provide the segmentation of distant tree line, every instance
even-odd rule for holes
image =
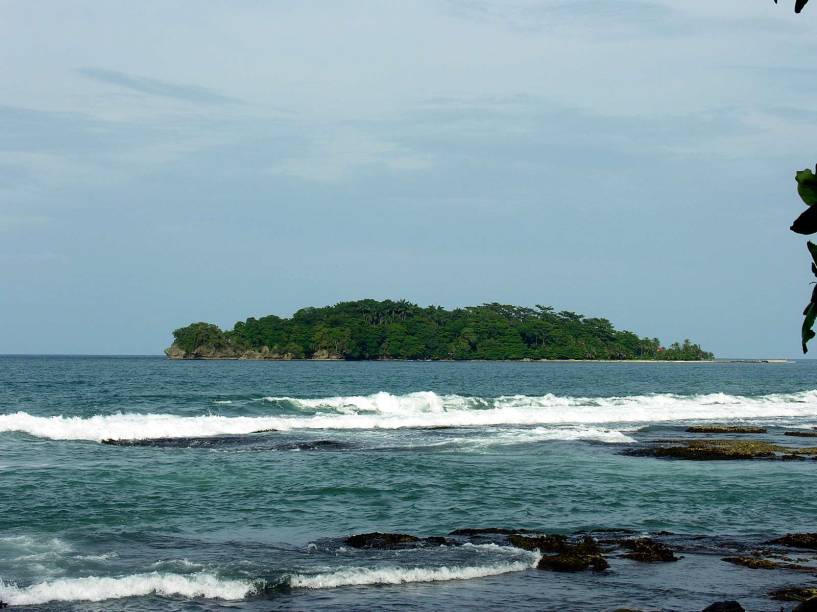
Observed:
[[[448,310],[438,306],[422,307],[407,301],[379,301],[369,299],[341,303],[321,308],[309,307],[298,310],[290,319],[272,315],[238,322],[230,332],[208,323],[196,323],[173,331],[175,348],[188,357],[203,356],[246,356],[247,351],[255,352],[259,358],[331,358],[353,360],[399,359],[430,360],[606,359],[695,360],[713,359],[713,355],[688,340],[663,348],[658,338],[641,338],[632,332],[616,330],[608,319],[588,317],[568,311],[555,312],[552,307],[539,305],[529,308],[494,303]]]

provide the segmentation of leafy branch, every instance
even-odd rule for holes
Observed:
[[[809,168],[796,172],[797,191],[800,197],[807,206],[806,210],[794,221],[790,228],[795,233],[806,235],[817,233],[817,177]],[[811,298],[804,311],[804,320],[801,333],[803,353],[807,353],[807,343],[816,335],[813,329],[817,316],[817,286],[815,286]],[[817,244],[807,240],[807,247],[812,258],[811,269],[813,274],[817,277]]]

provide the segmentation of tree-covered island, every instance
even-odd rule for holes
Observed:
[[[300,309],[290,319],[271,315],[236,323],[232,330],[224,331],[211,323],[195,323],[173,331],[174,343],[164,353],[175,359],[314,359],[369,360],[507,360],[590,359],[607,360],[710,360],[714,355],[688,340],[664,348],[657,338],[641,338],[632,332],[616,330],[608,319],[587,317],[568,311],[555,312],[552,307],[539,305],[529,308],[494,303],[448,310],[438,306],[421,307],[406,301],[379,301],[369,299],[342,303],[320,308],[311,307]]]

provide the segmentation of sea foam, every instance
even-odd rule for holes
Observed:
[[[433,582],[471,579],[527,570],[535,567],[541,558],[541,554],[510,547],[500,547],[494,544],[478,545],[465,544],[465,547],[489,550],[495,553],[515,556],[515,560],[505,561],[482,565],[459,565],[432,567],[350,567],[319,574],[294,574],[289,577],[289,585],[294,588],[322,589],[356,585],[397,584],[416,582]]]
[[[237,580],[225,580],[206,573],[182,575],[153,572],[116,577],[99,577],[63,578],[22,587],[0,581],[0,600],[13,605],[35,605],[58,601],[97,601],[154,594],[229,600],[239,600],[255,593],[257,588],[253,583]]]
[[[485,398],[424,392],[396,395],[383,392],[367,396],[353,396],[307,399],[284,397],[268,397],[273,414],[277,404],[288,407],[288,414],[252,417],[219,415],[194,416],[124,413],[86,417],[37,416],[22,412],[0,415],[0,432],[22,432],[39,437],[61,440],[79,440],[176,438],[251,433],[261,430],[347,430],[452,427],[589,425],[747,419],[817,418],[817,390],[790,394],[775,394],[753,397],[728,395],[721,393],[687,396],[666,394],[614,397],[526,396],[520,395]],[[292,415],[292,408],[306,413]],[[553,439],[561,439],[557,430]]]

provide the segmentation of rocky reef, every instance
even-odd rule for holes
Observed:
[[[780,445],[761,440],[731,439],[697,439],[673,441],[624,450],[624,454],[632,456],[692,460],[702,461],[709,460],[732,460],[769,459],[796,460],[810,458],[817,458],[817,447],[796,447]]]
[[[787,534],[780,538],[771,541],[770,543],[796,548],[810,549],[817,550],[817,533],[790,533],[792,534]]]
[[[804,602],[812,599],[817,600],[817,587],[790,587],[788,588],[780,589],[770,592],[769,596],[773,599],[780,601],[791,601]]]
[[[424,547],[493,544],[535,552],[541,555],[535,567],[539,571],[568,574],[588,571],[617,574],[642,571],[639,567],[657,563],[674,563],[684,558],[684,569],[696,564],[729,563],[739,572],[762,572],[760,591],[752,597],[766,597],[769,605],[757,609],[779,609],[773,601],[795,603],[796,607],[784,606],[780,609],[801,612],[817,609],[817,585],[799,583],[791,584],[792,579],[817,574],[817,542],[817,533],[791,533],[766,541],[754,537],[740,538],[735,536],[687,535],[660,532],[645,534],[625,529],[599,529],[589,532],[583,530],[572,534],[504,527],[457,528],[444,536],[422,536],[396,532],[373,532],[350,535],[341,540],[341,544],[362,550],[385,551]],[[738,601],[726,599],[709,605],[702,610],[711,612],[733,612],[745,609]],[[639,612],[632,607],[611,608],[617,612]],[[779,587],[768,590],[777,578],[781,581]],[[700,606],[678,609],[701,610]],[[647,608],[658,609],[659,604]],[[657,575],[649,572],[652,580]],[[797,549],[809,551],[798,553]]]
[[[709,425],[699,425],[687,427],[685,432],[694,433],[717,433],[721,434],[725,433],[734,434],[758,434],[767,433],[766,427],[722,424],[711,424]]]
[[[621,546],[632,551],[624,555],[625,558],[647,563],[666,562],[673,562],[679,559],[670,547],[651,538],[640,538],[629,540],[620,540]]]
[[[370,532],[372,533],[355,534],[344,539],[345,544],[354,548],[363,549],[373,549],[388,550],[428,546],[450,545],[454,543],[441,536],[432,536],[423,538],[409,534],[397,533],[392,533]]]
[[[745,612],[745,610],[739,602],[734,600],[728,600],[716,602],[705,608],[702,612]]]

